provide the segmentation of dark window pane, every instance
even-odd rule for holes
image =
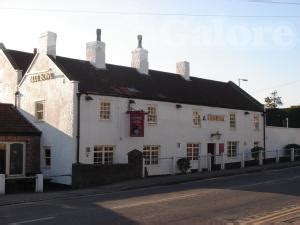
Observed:
[[[23,145],[21,144],[11,144],[10,147],[10,173],[11,175],[18,174],[22,174],[23,172]]]

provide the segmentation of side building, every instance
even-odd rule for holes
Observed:
[[[148,173],[152,175],[170,174],[172,170],[172,160],[187,156],[191,161],[192,169],[207,169],[207,162],[205,158],[208,153],[214,155],[225,154],[226,162],[239,162],[241,152],[250,152],[251,147],[259,145],[264,146],[264,107],[257,101],[232,82],[220,82],[190,76],[188,62],[179,62],[176,66],[176,73],[168,73],[149,69],[148,51],[142,47],[142,36],[138,37],[138,46],[132,53],[132,67],[128,67],[109,64],[105,63],[105,44],[101,40],[100,32],[98,32],[96,41],[87,43],[87,60],[80,60],[56,56],[56,33],[48,32],[41,36],[39,52],[35,55],[25,74],[17,86],[19,93],[16,99],[17,104],[24,115],[42,131],[41,146],[41,169],[46,176],[52,176],[55,182],[71,184],[72,168],[72,163],[93,164],[106,164],[127,163],[127,153],[135,149],[143,152]],[[220,157],[212,157],[212,164],[220,164]],[[204,161],[199,164],[199,156],[203,156]]]

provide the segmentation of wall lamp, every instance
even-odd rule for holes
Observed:
[[[86,94],[85,99],[86,101],[90,101],[94,99],[90,96],[88,94],[87,96]]]
[[[212,133],[211,136],[211,138],[215,138],[214,137],[218,140],[219,140],[222,134],[218,131],[216,133]]]
[[[176,108],[178,109],[182,108],[182,105],[180,104],[176,104]]]
[[[245,115],[249,115],[250,113],[247,111],[244,112]]]

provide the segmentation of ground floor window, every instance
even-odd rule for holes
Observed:
[[[113,164],[113,155],[114,149],[115,147],[111,145],[98,145],[94,147],[94,164]]]
[[[200,149],[200,144],[198,143],[188,143],[187,146],[187,158],[191,160],[198,160]]]
[[[143,154],[145,161],[145,165],[158,165],[159,161],[159,156],[160,146],[158,145],[145,145],[143,148]]]
[[[51,160],[52,162],[51,157],[51,147],[44,147],[44,167],[49,168],[51,167]]]
[[[228,157],[233,157],[237,156],[238,146],[238,142],[234,141],[230,141],[232,142],[228,142],[227,145],[227,153]]]
[[[22,143],[0,143],[0,174],[15,175],[23,175],[25,170],[25,145]]]

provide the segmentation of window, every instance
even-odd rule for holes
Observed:
[[[37,101],[39,102],[35,102],[35,116],[38,121],[42,121],[44,120],[44,116],[45,102],[43,101]]]
[[[200,144],[198,143],[191,143],[187,144],[187,158],[190,160],[198,160],[200,149]]]
[[[201,116],[199,111],[194,110],[193,113],[193,122],[194,126],[199,127],[201,127]]]
[[[44,147],[44,166],[47,167],[51,167],[51,148],[49,147]]]
[[[236,128],[236,115],[234,113],[230,113],[230,128]]]
[[[228,142],[227,145],[227,151],[228,157],[233,157],[237,156],[238,146],[238,142]]]
[[[111,103],[109,102],[101,102],[100,105],[100,119],[103,120],[110,120],[111,118]]]
[[[254,115],[254,127],[257,131],[259,128],[259,115],[255,114],[257,115]]]
[[[98,146],[95,146],[94,149],[94,164],[113,164],[113,156],[114,146],[106,145],[102,145]]]
[[[158,145],[147,145],[143,147],[143,154],[145,161],[145,165],[158,165],[159,159],[159,154],[160,146]]]
[[[148,113],[147,118],[148,124],[157,124],[157,110],[156,106],[148,106]]]
[[[25,172],[25,147],[24,143],[10,143],[12,144],[6,143],[0,143],[0,173],[10,175],[23,175]]]

